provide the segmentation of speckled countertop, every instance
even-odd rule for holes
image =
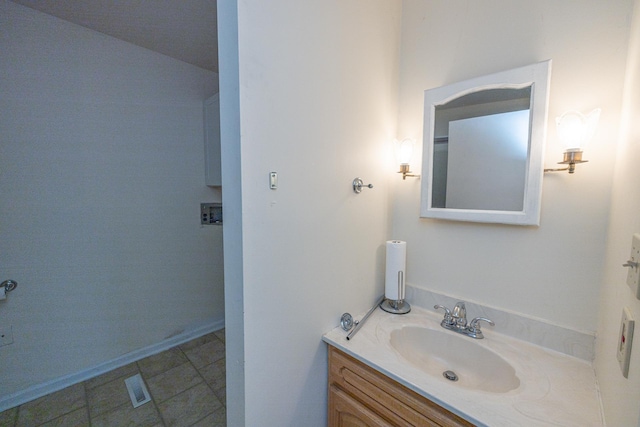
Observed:
[[[604,426],[595,374],[592,366],[589,362],[494,332],[488,327],[483,328],[485,339],[474,340],[476,344],[499,355],[513,367],[520,382],[520,387],[506,392],[498,393],[466,388],[459,383],[449,381],[441,376],[427,374],[401,356],[391,344],[391,332],[406,326],[418,326],[458,335],[439,326],[442,316],[418,307],[412,307],[412,311],[405,315],[395,315],[376,309],[355,336],[350,340],[346,340],[347,332],[338,327],[325,334],[323,340],[401,383],[411,389],[477,425],[495,427],[532,426]],[[459,335],[464,339],[473,339]]]

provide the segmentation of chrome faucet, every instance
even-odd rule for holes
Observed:
[[[441,323],[441,326],[445,328],[468,336],[473,338],[480,339],[484,338],[483,334],[480,327],[479,322],[483,321],[493,326],[496,324],[491,320],[483,317],[475,317],[467,326],[466,309],[464,302],[458,302],[452,311],[446,307],[441,305],[435,305],[433,309],[443,309],[445,312],[444,318]]]
[[[455,306],[452,312],[452,317],[456,325],[460,328],[465,328],[467,325],[466,312],[466,308],[464,302],[458,302]]]

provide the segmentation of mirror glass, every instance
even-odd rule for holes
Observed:
[[[539,225],[544,138],[546,126],[550,61],[478,78],[425,91],[425,124],[421,216],[430,218],[529,225]]]

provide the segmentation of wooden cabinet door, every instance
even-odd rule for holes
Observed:
[[[329,392],[329,427],[388,427],[390,424],[339,388],[332,385]]]
[[[330,345],[329,352],[329,427],[348,426],[358,427],[365,426],[424,427],[472,427],[473,424],[450,412],[424,397]]]

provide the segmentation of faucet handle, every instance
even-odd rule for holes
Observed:
[[[451,314],[451,312],[447,307],[438,304],[434,306],[434,309],[443,309],[445,311],[445,315],[448,316],[452,315]]]
[[[445,311],[443,323],[447,324],[448,325],[452,325],[455,323],[452,317],[452,314],[450,310],[446,307],[442,305],[436,305],[435,304],[434,309],[442,309]]]
[[[480,327],[479,322],[482,321],[487,322],[490,326],[495,326],[495,323],[491,320],[487,318],[481,317],[475,317],[469,324],[469,332],[473,335],[469,335],[471,336],[478,339],[482,339],[483,338],[483,334]]]

